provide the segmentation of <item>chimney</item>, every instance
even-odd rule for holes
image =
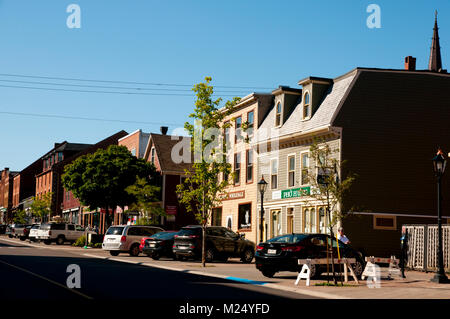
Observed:
[[[161,125],[160,130],[162,134],[162,135],[166,135],[168,130],[168,127],[166,126],[162,126]]]
[[[405,59],[405,70],[411,71],[415,71],[416,69],[416,58],[415,58],[411,56],[407,56]]]

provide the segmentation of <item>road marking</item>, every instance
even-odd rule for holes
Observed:
[[[233,277],[229,276],[231,277],[226,277],[225,279],[234,281],[241,282],[249,284],[258,285],[263,285],[267,284],[267,282],[261,281],[256,281],[243,278],[235,277]]]
[[[61,284],[52,280],[35,273],[32,272],[23,268],[10,264],[2,260],[0,260],[0,263],[2,263],[9,266],[22,271],[29,274],[46,281],[51,283],[55,285],[65,289],[73,293],[83,297],[90,300],[93,300],[93,298],[82,293],[76,290],[68,288],[68,287]]]
[[[313,291],[309,289],[305,289],[296,287],[290,287],[278,284],[269,283],[265,283],[264,286],[265,287],[277,290],[282,290],[290,292],[294,292],[299,294],[308,295],[314,297],[329,299],[353,299],[348,297],[323,292]],[[227,279],[231,281],[238,281],[243,282],[249,280],[245,283],[257,282],[252,280],[247,279],[216,274],[178,268],[160,265],[145,263],[141,263],[142,266],[152,267],[167,270],[175,271],[192,274],[212,277],[216,278]],[[100,256],[92,254],[83,254],[84,256],[96,258],[101,259],[137,264],[136,262],[128,261],[117,258],[112,258]]]

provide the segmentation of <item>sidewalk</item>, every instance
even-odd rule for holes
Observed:
[[[154,260],[142,254],[136,258],[124,253],[114,258],[107,252],[100,249],[85,249],[67,245],[59,246],[55,245],[33,244],[15,239],[10,239],[2,236],[1,239],[19,244],[46,249],[53,249],[69,251],[87,257],[92,257],[153,267],[198,274],[241,282],[253,285],[263,285],[267,287],[305,294],[315,297],[341,299],[450,299],[450,284],[437,284],[429,281],[435,274],[415,271],[405,271],[406,279],[395,277],[391,280],[386,279],[387,268],[382,268],[380,288],[369,288],[366,281],[361,281],[357,285],[349,275],[349,282],[343,287],[315,286],[315,284],[327,282],[327,276],[322,276],[317,280],[311,280],[310,286],[306,288],[306,280],[301,280],[298,286],[294,285],[298,273],[290,272],[281,272],[276,274],[274,278],[264,277],[256,268],[254,264],[242,264],[239,259],[229,259],[227,263],[220,262],[208,263],[204,269],[199,261],[176,261],[166,258]]]
[[[343,287],[315,286],[315,284],[327,282],[327,276],[322,276],[317,280],[311,280],[310,286],[306,288],[306,280],[301,280],[298,286],[294,285],[298,273],[288,272],[279,272],[272,278],[265,277],[256,269],[254,264],[243,264],[237,259],[230,259],[225,263],[220,262],[208,263],[204,269],[199,261],[175,261],[168,259],[153,260],[147,256],[131,257],[126,254],[122,254],[117,257],[110,256],[106,251],[92,250],[83,255],[87,256],[134,263],[149,266],[218,277],[240,282],[296,292],[317,297],[345,299],[349,298],[354,299],[450,299],[450,284],[446,285],[433,283],[429,281],[435,274],[415,271],[405,271],[406,279],[396,278],[387,280],[387,268],[382,268],[380,288],[369,288],[366,281],[360,280],[359,285],[354,282],[349,275],[349,282]]]

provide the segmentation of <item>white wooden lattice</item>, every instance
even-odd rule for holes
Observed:
[[[432,270],[437,268],[438,264],[438,229],[437,225],[409,225],[404,227],[406,227],[408,231],[408,248],[407,267],[412,269],[423,270],[427,269]],[[450,225],[444,225],[442,228],[442,240],[443,248],[444,266],[448,271],[450,268]],[[425,256],[426,258],[426,266],[425,263]]]

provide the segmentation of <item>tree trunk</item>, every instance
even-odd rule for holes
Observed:
[[[203,191],[203,196],[202,215],[202,267],[206,267],[206,261],[205,250],[206,252],[205,246],[206,228],[206,224],[205,205],[205,191]]]
[[[335,273],[334,262],[333,242],[333,233],[331,221],[331,215],[329,199],[329,193],[327,188],[327,210],[329,222],[330,231],[331,241],[331,261],[333,278],[334,284],[337,285],[337,281]],[[336,244],[338,244],[337,241]]]

